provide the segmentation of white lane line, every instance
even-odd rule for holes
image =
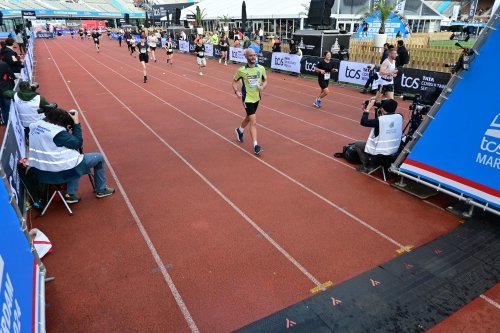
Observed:
[[[492,299],[488,297],[483,294],[482,293],[479,297],[481,298],[498,309],[499,311],[500,309],[500,304],[495,301]]]
[[[112,96],[131,114],[161,142],[169,149],[187,166],[198,176],[217,194],[239,214],[246,221],[277,249],[281,254],[307,277],[313,283],[322,290],[326,289],[317,278],[316,278],[290,254],[260,227],[233,202],[197,169],[173,147],[167,142],[152,128],[145,122],[134,112],[118,97],[103,84],[91,73],[72,56],[64,50],[61,50],[64,52],[72,59],[90,76]],[[167,102],[160,100],[173,109],[183,114],[184,114],[181,110]],[[122,76],[124,78],[138,87],[146,91],[143,87]],[[155,94],[154,96],[159,99]]]
[[[329,205],[335,208],[352,219],[386,240],[400,248],[405,248],[405,251],[409,252],[404,245],[398,242],[389,236],[369,224],[340,206],[318,193],[308,187],[272,165],[266,162],[262,159],[255,156],[231,140],[228,139],[219,133],[183,111],[160,97],[144,88],[142,85],[139,85],[112,68],[97,60],[93,59],[95,61],[121,77],[144,91],[175,110],[199,125],[246,154],[250,155],[256,160],[287,179],[298,186]],[[187,94],[197,97],[207,102],[208,101],[178,87],[171,85]],[[64,50],[63,51],[74,60],[76,60]],[[85,71],[87,70],[78,63]]]
[[[88,129],[98,148],[102,153],[105,159],[108,168],[136,224],[151,253],[165,280],[170,290],[190,329],[194,333],[198,333],[199,330],[180,294],[165,266],[149,236],[128,196],[125,191],[112,165],[105,154],[103,149],[92,128],[87,120],[85,115],[81,113],[83,119]],[[78,109],[82,110],[80,106],[59,67],[46,43],[44,39],[44,45],[48,51],[53,62],[56,67],[59,74]]]

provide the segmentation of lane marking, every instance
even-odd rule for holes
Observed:
[[[172,146],[167,142],[152,128],[145,122],[134,112],[119,98],[104,85],[72,56],[63,49],[59,47],[69,57],[75,61],[79,66],[112,96],[131,114],[145,127],[161,142],[169,149],[188,167],[200,178],[247,222],[262,235],[262,237],[269,241],[279,252],[311,281],[320,288],[324,288],[318,280],[291,255],[259,226],[220,190],[182,155]],[[153,96],[157,98],[165,104],[169,106],[173,109],[185,115],[185,113],[176,107],[165,101],[153,94]],[[136,84],[120,74],[118,74],[138,87],[148,92],[148,91],[141,86]],[[252,157],[254,155],[249,153]],[[204,125],[207,129],[209,128]],[[110,68],[114,72],[116,72]]]
[[[498,309],[499,311],[500,309],[500,304],[495,301],[492,299],[488,297],[483,294],[482,293],[479,297],[481,298]]]
[[[241,151],[250,156],[256,161],[266,166],[298,186],[329,205],[335,208],[339,211],[386,240],[400,248],[404,248],[404,245],[400,243],[355,215],[322,195],[316,192],[302,183],[260,158],[257,157],[253,154],[231,140],[228,139],[219,133],[180,109],[153,93],[123,75],[100,61],[93,59],[93,61],[100,64],[132,84],[136,86],[165,104],[212,133]],[[82,68],[99,83],[101,83],[79,63],[77,64]],[[75,61],[76,59],[59,46],[60,49]],[[176,88],[190,95],[197,96],[180,88]],[[138,116],[136,116],[139,121],[148,127]],[[107,89],[104,85],[100,84],[106,89]],[[314,284],[320,284],[319,282]],[[120,101],[116,96],[118,101]]]
[[[139,217],[127,194],[124,189],[112,165],[108,159],[102,147],[85,115],[83,113],[82,117],[87,127],[99,150],[103,155],[107,165],[108,169],[116,183],[118,188],[140,232],[148,247],[170,290],[190,329],[194,333],[198,333],[199,330],[180,294],[158,253]],[[43,42],[53,61],[60,76],[78,109],[80,109],[79,104],[74,95],[65,78],[47,45],[45,39]]]
[[[329,280],[329,281],[323,283],[322,285],[325,289],[330,287],[333,286],[333,282]],[[323,290],[317,286],[311,289],[310,290],[311,293],[314,294],[319,292]]]

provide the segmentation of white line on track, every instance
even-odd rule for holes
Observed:
[[[105,159],[108,168],[119,189],[130,212],[155,261],[161,272],[172,294],[192,333],[198,333],[199,330],[182,298],[165,266],[140,219],[136,211],[124,189],[113,167],[107,157],[100,143],[87,120],[85,115],[81,113],[83,119],[88,129],[98,148],[102,153]],[[81,110],[81,108],[59,67],[45,41],[44,40],[44,45],[49,53],[52,61],[56,67],[59,74],[78,109]]]
[[[500,309],[500,304],[495,301],[492,299],[488,297],[483,294],[482,293],[479,297],[481,298],[498,309],[499,311]]]
[[[287,179],[298,186],[344,214],[381,237],[400,248],[405,248],[405,246],[376,228],[372,226],[344,208],[336,204],[327,198],[311,189],[297,180],[262,159],[255,156],[231,140],[228,139],[219,133],[183,111],[155,94],[145,89],[143,85],[139,85],[107,65],[96,59],[92,60],[100,64],[121,77],[125,80],[136,86],[183,115],[228,143],[232,145],[246,154],[251,156],[256,160]],[[90,73],[66,51],[62,50],[65,53],[93,77],[91,73]],[[174,87],[186,93],[209,102],[183,89],[172,85]],[[263,236],[268,235],[264,233]]]
[[[68,57],[72,59],[90,76],[110,94],[114,98],[161,142],[169,149],[187,166],[199,177],[218,195],[232,208],[267,240],[290,262],[298,269],[312,282],[323,291],[325,288],[317,278],[316,278],[291,255],[246,214],[207,178],[181,154],[167,142],[152,128],[145,122],[134,112],[118,97],[112,92],[72,56],[64,50]],[[173,109],[185,115],[185,113],[173,105],[161,99],[155,95],[152,95]],[[143,87],[122,76],[124,78],[138,87],[146,91]]]

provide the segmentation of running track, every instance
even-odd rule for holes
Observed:
[[[94,198],[87,179],[82,177],[80,192],[82,202],[74,206],[74,216],[69,218],[62,205],[53,205],[44,218],[31,218],[32,225],[43,229],[55,246],[55,252],[44,259],[49,275],[57,278],[47,285],[47,326],[49,332],[224,332],[234,330],[311,295],[311,289],[327,282],[340,283],[399,255],[396,250],[404,246],[418,247],[455,228],[460,219],[442,210],[448,199],[443,197],[422,201],[393,188],[378,178],[356,172],[353,166],[331,156],[346,143],[366,138],[368,130],[359,126],[360,106],[365,97],[353,89],[334,86],[319,111],[311,106],[319,88],[314,81],[268,72],[269,82],[258,113],[260,143],[265,150],[260,157],[253,156],[248,132],[244,144],[236,142],[234,132],[243,115],[242,105],[232,93],[231,80],[237,65],[224,66],[210,60],[204,77],[197,76],[195,57],[176,53],[174,67],[166,67],[164,54],[160,49],[158,63],[149,63],[148,84],[143,84],[140,63],[114,42],[103,39],[100,55],[90,42],[64,37],[56,40],[38,40],[36,47],[36,80],[41,84],[40,93],[64,109],[76,108],[83,111],[85,152],[101,150],[107,157],[109,184],[118,190],[114,196],[100,200]],[[498,285],[435,327],[433,331],[492,332],[499,327],[500,289]],[[400,112],[407,114],[407,103],[400,103]]]

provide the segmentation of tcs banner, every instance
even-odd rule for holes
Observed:
[[[301,66],[300,62],[301,58],[295,54],[291,54],[278,52],[273,52],[271,62],[271,68],[284,71],[296,73],[300,73]]]
[[[462,79],[458,81],[451,92],[411,151],[400,167],[403,172],[420,176],[430,181],[451,189],[458,193],[471,197],[492,207],[500,208],[500,110],[498,106],[498,77],[492,70],[491,64],[496,63],[500,41],[500,29],[492,29],[490,35],[479,50],[468,71],[461,71]],[[478,83],[480,83],[481,95],[477,96]]]

